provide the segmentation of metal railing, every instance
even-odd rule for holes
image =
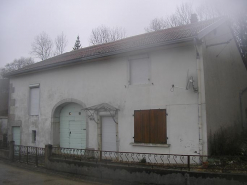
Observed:
[[[0,143],[0,149],[4,149],[8,150],[9,148],[9,142],[7,141],[5,142],[1,140]]]
[[[82,149],[66,148],[53,147],[52,152],[52,158],[58,158],[68,160],[93,162],[98,163],[112,164],[131,165],[144,167],[155,168],[171,169],[191,171],[220,172],[232,172],[247,173],[247,157],[240,156],[234,157],[229,156],[217,157],[198,155],[189,155],[167,154],[146,153],[124,152],[106,151]]]
[[[45,162],[45,148],[36,147],[30,146],[14,145],[14,161],[18,161],[20,162],[29,164],[33,164],[37,166],[44,166]]]

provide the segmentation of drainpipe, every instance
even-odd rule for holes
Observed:
[[[199,155],[203,155],[204,154],[203,147],[203,133],[202,116],[202,82],[201,66],[200,55],[198,51],[196,42],[197,42],[195,38],[194,39],[194,44],[196,51],[196,62],[197,68],[198,84],[198,118],[199,140]]]
[[[241,91],[240,91],[239,95],[240,105],[240,110],[241,118],[242,128],[244,128],[243,114],[242,105],[242,96],[246,91],[247,93],[247,86],[246,88]]]

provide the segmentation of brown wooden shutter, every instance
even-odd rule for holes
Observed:
[[[150,143],[153,143],[162,144],[166,143],[166,110],[164,109],[152,109],[154,110],[150,110]]]
[[[150,127],[150,111],[148,110],[144,110],[140,111],[142,112],[142,120],[143,134],[142,132],[143,136],[142,142],[145,143],[150,143],[150,132],[151,134],[150,130],[151,132]]]
[[[141,123],[142,117],[141,111],[137,110],[138,111],[134,111],[134,142],[137,143],[143,142],[142,141],[142,127]]]
[[[154,109],[152,110],[138,110],[134,111],[134,142],[139,143],[156,143],[163,144],[167,142],[166,127],[166,110],[164,109]]]
[[[158,132],[157,128],[158,130],[157,119],[157,110],[150,110],[150,143],[157,143],[158,138],[157,133],[158,135],[157,130]]]
[[[159,143],[166,144],[167,142],[167,132],[166,128],[167,130],[166,123],[166,110],[164,109],[162,109],[158,111],[158,114],[157,119],[158,117],[157,126],[157,134],[158,138],[157,139],[157,143]]]

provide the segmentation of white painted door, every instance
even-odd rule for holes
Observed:
[[[14,127],[12,127],[12,129],[13,141],[15,141],[15,145],[20,145],[20,127],[16,126]]]
[[[112,117],[102,117],[102,150],[105,151],[116,151],[116,124],[113,120]]]
[[[81,110],[83,108],[79,105],[74,103],[71,103],[63,108],[60,114],[60,147],[67,148],[74,148],[85,149],[86,147],[86,116],[85,112]]]

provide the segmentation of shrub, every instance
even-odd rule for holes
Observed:
[[[226,155],[237,156],[235,155],[242,156],[247,156],[247,129],[242,129],[244,130],[240,131],[239,130],[235,124],[234,126],[232,126],[224,128],[220,128],[214,135],[210,137],[210,147],[211,155],[218,156]]]

